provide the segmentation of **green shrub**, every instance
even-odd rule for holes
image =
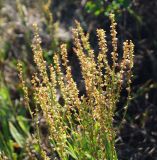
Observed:
[[[107,17],[110,13],[121,14],[122,11],[124,10],[128,10],[130,8],[131,4],[132,1],[130,0],[114,0],[110,1],[98,0],[97,1],[89,0],[88,2],[87,0],[85,7],[88,13],[92,13],[96,16],[101,15],[99,14],[104,14],[106,16],[107,14]]]

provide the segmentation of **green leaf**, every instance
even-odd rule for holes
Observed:
[[[72,145],[68,142],[67,141],[68,144],[67,153],[72,156],[75,160],[78,160],[78,158]]]
[[[4,135],[6,138],[7,140],[10,136],[10,132],[9,131],[8,124],[7,120],[3,118],[2,125],[1,123],[2,127],[2,128]]]
[[[21,147],[22,147],[24,143],[24,139],[15,127],[10,121],[9,123],[9,127],[11,134],[15,140],[19,145]]]
[[[24,133],[28,136],[29,136],[29,127],[27,123],[27,119],[22,116],[17,116],[17,120],[19,125]]]
[[[100,10],[96,10],[94,14],[97,16],[101,14],[101,11]]]
[[[92,156],[93,155],[91,155],[87,152],[85,152],[85,155],[88,159],[93,160],[94,160]]]
[[[0,90],[0,99],[7,101],[9,98],[9,93],[7,88],[6,87],[2,87],[1,85]]]
[[[8,147],[7,143],[4,138],[3,134],[0,132],[0,151],[4,151],[9,157],[12,157],[12,153],[10,148]]]

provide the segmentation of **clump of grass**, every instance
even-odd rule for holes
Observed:
[[[34,74],[31,81],[33,86],[34,96],[36,106],[40,107],[42,111],[49,128],[49,140],[53,147],[52,146],[53,151],[58,153],[60,159],[65,160],[71,158],[77,160],[83,160],[87,159],[96,160],[118,160],[115,148],[115,138],[116,134],[113,125],[113,118],[115,113],[116,105],[120,97],[123,83],[126,83],[126,89],[128,93],[128,100],[130,97],[130,87],[132,74],[131,70],[133,66],[133,58],[134,46],[132,41],[125,41],[123,45],[123,56],[121,60],[118,60],[117,41],[116,23],[113,14],[110,15],[111,23],[111,34],[113,50],[111,54],[112,60],[112,64],[110,65],[107,57],[108,49],[106,39],[106,32],[102,29],[97,29],[97,33],[99,49],[99,53],[96,58],[94,51],[91,47],[89,41],[89,35],[84,33],[83,29],[81,27],[80,23],[76,22],[76,26],[73,30],[74,51],[78,58],[80,63],[82,75],[85,83],[86,94],[80,97],[76,82],[74,81],[68,59],[68,56],[66,44],[62,44],[60,48],[60,53],[56,53],[53,58],[53,64],[47,67],[46,61],[44,60],[41,45],[41,40],[38,34],[38,29],[36,25],[34,26],[35,30],[35,33],[32,45],[34,56],[34,61],[37,67],[38,72]],[[25,83],[22,77],[22,67],[19,63],[20,77],[25,95],[25,101],[32,115],[31,107],[29,105],[28,91]],[[64,104],[60,104],[57,97],[57,91],[59,89],[64,100]],[[41,148],[41,154],[44,159],[49,159],[45,151]],[[62,71],[60,62],[62,62],[62,66],[65,70],[65,75]],[[38,135],[38,139],[40,142],[40,132]]]

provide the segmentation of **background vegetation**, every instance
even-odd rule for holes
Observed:
[[[64,42],[68,44],[69,59],[74,79],[77,83],[81,94],[85,92],[81,79],[80,70],[77,66],[76,62],[76,58],[72,53],[72,44],[71,29],[74,25],[74,20],[77,19],[81,24],[86,32],[90,33],[90,43],[96,52],[99,48],[95,45],[96,41],[96,28],[104,28],[109,34],[109,22],[107,17],[110,12],[115,13],[118,26],[118,30],[119,46],[121,46],[123,41],[127,39],[132,39],[135,45],[135,58],[134,77],[132,87],[132,101],[130,102],[127,114],[116,140],[116,148],[119,159],[125,160],[132,159],[136,160],[147,159],[152,160],[157,158],[157,124],[156,126],[157,119],[156,82],[157,78],[156,69],[157,69],[156,56],[157,43],[156,39],[157,35],[156,28],[157,4],[156,0],[149,1],[147,0],[118,0],[108,1],[100,0],[96,1],[76,0],[73,1],[69,0],[60,1],[54,0],[40,0],[36,1],[26,0],[0,0],[0,146],[1,156],[5,155],[12,159],[30,159],[31,155],[40,160],[39,151],[40,150],[37,140],[31,136],[35,133],[34,129],[35,123],[32,123],[31,116],[27,109],[24,107],[23,98],[18,79],[16,66],[17,60],[21,60],[24,64],[24,71],[25,81],[29,84],[31,76],[34,70],[34,65],[31,46],[33,37],[33,30],[32,25],[35,21],[39,27],[39,33],[42,40],[42,46],[45,60],[50,64],[53,54],[57,50],[59,42]],[[123,96],[117,109],[117,113],[115,116],[115,124],[119,123],[123,111],[122,107],[127,93],[123,92]],[[41,113],[38,118],[43,137],[47,137],[47,129],[45,121]],[[47,145],[43,144],[44,149],[49,152]],[[111,47],[111,43],[109,39],[108,45]],[[121,49],[118,51],[121,53]]]

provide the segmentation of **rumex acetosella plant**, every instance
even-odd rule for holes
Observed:
[[[110,15],[111,23],[111,34],[113,50],[111,54],[112,60],[112,64],[109,64],[107,56],[108,50],[105,31],[102,29],[97,29],[97,33],[99,49],[98,56],[95,57],[95,54],[89,43],[89,35],[84,33],[83,30],[78,22],[76,22],[76,28],[73,29],[74,52],[77,56],[80,63],[82,76],[85,84],[86,94],[82,96],[79,95],[79,91],[71,73],[71,66],[69,65],[67,49],[65,44],[62,44],[60,48],[60,53],[56,53],[53,57],[53,64],[48,67],[43,57],[40,38],[38,34],[38,29],[35,24],[35,33],[32,46],[34,55],[34,61],[39,71],[33,75],[32,82],[34,94],[33,94],[36,106],[41,108],[44,117],[49,127],[49,140],[52,145],[52,150],[57,153],[59,158],[62,160],[68,160],[69,158],[77,160],[118,160],[115,148],[115,139],[116,133],[113,124],[113,117],[115,113],[116,105],[120,98],[122,88],[125,79],[125,86],[128,93],[128,99],[130,99],[130,87],[132,74],[131,70],[133,66],[133,58],[134,46],[132,41],[125,41],[123,45],[123,56],[121,60],[118,60],[116,24],[113,13]],[[22,75],[22,66],[19,62],[18,67],[21,74],[19,74],[24,92],[26,105],[29,109],[32,116],[33,117],[32,111],[29,105],[28,90]],[[65,102],[61,104],[58,99],[57,95],[58,89]],[[41,148],[41,154],[44,159],[49,159],[45,151]],[[65,70],[65,73],[61,71],[63,66]]]

